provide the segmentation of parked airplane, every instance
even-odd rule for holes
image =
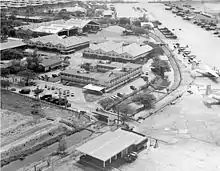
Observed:
[[[195,65],[192,65],[193,72],[194,70],[196,73],[200,73],[202,76],[214,78],[219,78],[220,77],[217,71],[210,68],[209,66],[205,65],[204,64],[204,69],[195,68]],[[195,77],[196,77],[195,73],[194,76]]]
[[[212,87],[211,89],[211,85],[207,85],[205,94],[204,98],[205,96],[204,102],[208,107],[212,107],[210,105],[216,104],[214,105],[220,105],[220,91],[218,92],[213,92]]]

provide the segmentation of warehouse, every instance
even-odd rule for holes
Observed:
[[[76,34],[77,32],[77,28],[66,24],[52,24],[48,26],[41,26],[37,28],[32,30],[34,32],[43,34],[41,33],[43,33],[47,35],[54,34],[58,34],[56,35],[61,36],[65,35],[68,36],[72,36]]]
[[[130,62],[134,63],[138,61],[142,60],[148,57],[148,55],[152,52],[153,48],[151,46],[147,45],[142,45],[135,43],[127,44],[124,42],[119,42],[119,43],[112,41],[108,41],[103,43],[97,44],[90,44],[90,47],[84,50],[83,53],[83,57],[88,58],[93,58],[105,60],[109,60],[119,62]]]
[[[140,148],[144,146],[144,143],[146,143],[148,139],[144,136],[138,133],[128,131],[121,129],[116,129],[118,130],[108,132],[103,134],[96,138],[88,142],[77,148],[77,150],[83,153],[84,155],[80,157],[81,162],[89,163],[89,164],[99,168],[105,168],[111,165],[111,163],[115,161],[120,158],[122,158],[127,154],[132,151],[136,151],[140,149]]]
[[[59,59],[48,58],[50,59],[43,59],[40,63],[40,64],[44,69],[45,72],[50,71],[54,69],[56,69],[67,65],[68,64],[64,61]]]
[[[31,39],[26,42],[28,46],[32,47],[36,47],[41,49],[45,49],[53,51],[58,51],[63,54],[67,54],[75,52],[77,50],[82,49],[89,46],[89,41],[87,38],[83,37],[78,37],[74,36],[65,38],[63,38],[55,34],[51,35],[45,36],[42,37],[36,38]]]
[[[61,82],[65,83],[67,82],[82,86],[84,86],[84,90],[85,89],[93,91],[97,90],[97,92],[108,92],[122,85],[127,83],[135,78],[139,77],[142,73],[142,66],[137,64],[134,64],[130,63],[126,64],[111,62],[113,63],[107,64],[103,64],[99,63],[93,66],[90,67],[93,68],[89,71],[87,71],[80,69],[68,69],[60,73],[61,78]]]
[[[70,36],[77,33],[78,32],[86,32],[90,30],[99,30],[100,26],[99,23],[96,22],[92,20],[71,18],[73,19],[67,20],[58,20],[46,22],[38,23],[16,27],[16,29],[29,30],[33,31],[34,32],[38,32],[48,34],[55,34],[61,35],[63,34],[59,32],[65,31],[65,35],[69,35]]]

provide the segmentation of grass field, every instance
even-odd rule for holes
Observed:
[[[19,94],[12,93],[7,91],[1,90],[2,108],[10,111],[17,112],[23,115],[24,116],[34,116],[35,119],[41,118],[41,116],[37,115],[32,115],[31,111],[33,110],[32,107],[32,105],[36,103],[36,101],[27,97],[19,95]],[[86,125],[91,121],[85,117],[80,117],[80,118],[74,113],[70,111],[63,109],[61,109],[55,106],[44,103],[41,103],[41,108],[42,113],[47,117],[50,117],[55,118],[59,117],[67,119],[71,117],[74,122],[80,127],[82,127]]]

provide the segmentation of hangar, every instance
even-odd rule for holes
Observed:
[[[125,156],[127,154],[132,151],[139,150],[148,140],[148,138],[141,134],[131,131],[127,131],[123,129],[116,129],[118,130],[108,132],[103,134],[96,138],[88,142],[77,148],[77,150],[83,153],[84,155],[79,159],[83,162],[85,162],[99,168],[104,168],[108,166],[114,161]]]

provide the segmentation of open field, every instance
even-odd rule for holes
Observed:
[[[0,126],[1,132],[7,129],[11,129],[10,128],[12,125],[13,127],[22,123],[28,122],[28,121],[32,120],[32,116],[25,116],[19,113],[6,110],[3,110],[3,108],[0,112],[1,113],[0,118],[1,116],[1,122]]]
[[[34,116],[37,118],[41,118],[40,116],[36,116],[31,114],[32,108],[31,106],[36,103],[36,101],[27,97],[17,94],[6,91],[1,91],[2,101],[2,108],[5,109],[12,111],[18,112],[26,116]],[[61,109],[52,105],[41,103],[42,112],[46,117],[50,117],[55,118],[59,117],[67,119],[71,117],[73,119],[74,123],[80,127],[82,127],[86,125],[90,122],[87,118],[82,116],[82,117],[79,118],[77,114],[72,112],[68,110]]]

